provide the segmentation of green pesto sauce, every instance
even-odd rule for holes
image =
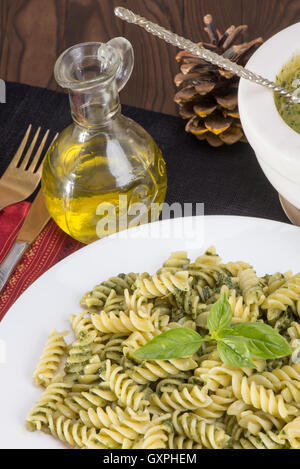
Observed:
[[[296,93],[300,97],[300,55],[295,56],[286,64],[284,66],[276,78],[276,83]],[[294,103],[274,92],[274,98],[277,109],[280,115],[285,122],[295,131],[300,134],[300,104]],[[299,80],[298,82],[295,80]]]

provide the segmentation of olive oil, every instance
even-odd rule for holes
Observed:
[[[135,147],[134,154],[126,155],[120,145],[109,144],[103,136],[93,137],[89,143],[68,145],[72,135],[72,125],[61,134],[59,140],[53,144],[48,153],[44,164],[42,186],[49,212],[61,229],[82,243],[89,243],[120,229],[119,223],[122,209],[127,213],[127,226],[133,226],[140,223],[139,214],[134,209],[134,204],[143,204],[149,222],[151,215],[151,205],[160,204],[164,201],[167,183],[165,164],[160,151],[153,140],[148,137],[147,153],[143,145]],[[109,153],[98,154],[101,147]],[[142,219],[145,220],[145,212]]]
[[[75,45],[64,52],[58,59],[55,65],[55,78],[62,87],[68,88],[73,123],[62,132],[49,150],[43,168],[42,187],[49,212],[58,225],[67,233],[80,242],[89,243],[117,231],[153,220],[159,216],[159,208],[165,197],[167,182],[165,164],[161,152],[152,138],[142,127],[132,120],[122,115],[118,91],[123,88],[130,76],[133,66],[133,52],[131,44],[124,38],[114,38],[106,44],[96,43],[86,43]]]

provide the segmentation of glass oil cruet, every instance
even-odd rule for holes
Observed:
[[[145,211],[149,221],[152,206],[160,207],[165,197],[167,180],[164,161],[161,152],[152,138],[142,127],[132,120],[122,115],[118,92],[125,86],[132,72],[134,59],[132,46],[126,38],[115,38],[104,44],[98,43],[82,43],[67,49],[57,60],[54,71],[56,80],[61,87],[68,88],[73,123],[61,132],[59,136],[49,150],[45,160],[42,179],[42,187],[49,212],[59,226],[74,238],[84,243],[89,243],[126,226],[119,223],[120,217],[127,216],[127,226],[132,226],[145,220]],[[157,219],[160,210],[153,210],[151,222],[154,214]],[[141,206],[144,210],[131,210],[135,207]]]

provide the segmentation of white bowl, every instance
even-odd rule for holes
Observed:
[[[255,153],[260,165],[268,179],[280,194],[288,201],[300,210],[300,135],[293,130],[283,121],[276,108],[272,91],[245,80],[241,79],[239,87],[239,109],[242,125],[247,138]],[[295,55],[300,54],[299,38],[300,34],[300,22],[283,30],[264,43],[253,55],[248,63],[247,68],[270,80],[275,81],[276,76],[287,62]]]

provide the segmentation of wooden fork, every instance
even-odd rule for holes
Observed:
[[[40,163],[40,158],[49,134],[49,128],[46,132],[38,148],[31,161],[29,162],[38,138],[41,128],[39,127],[35,134],[29,147],[25,155],[22,160],[23,153],[28,140],[32,125],[30,124],[22,141],[17,151],[8,167],[4,173],[0,180],[0,210],[7,206],[18,202],[24,200],[32,194],[38,185],[40,181],[42,173],[43,159]],[[58,134],[56,134],[49,147],[52,145]]]

